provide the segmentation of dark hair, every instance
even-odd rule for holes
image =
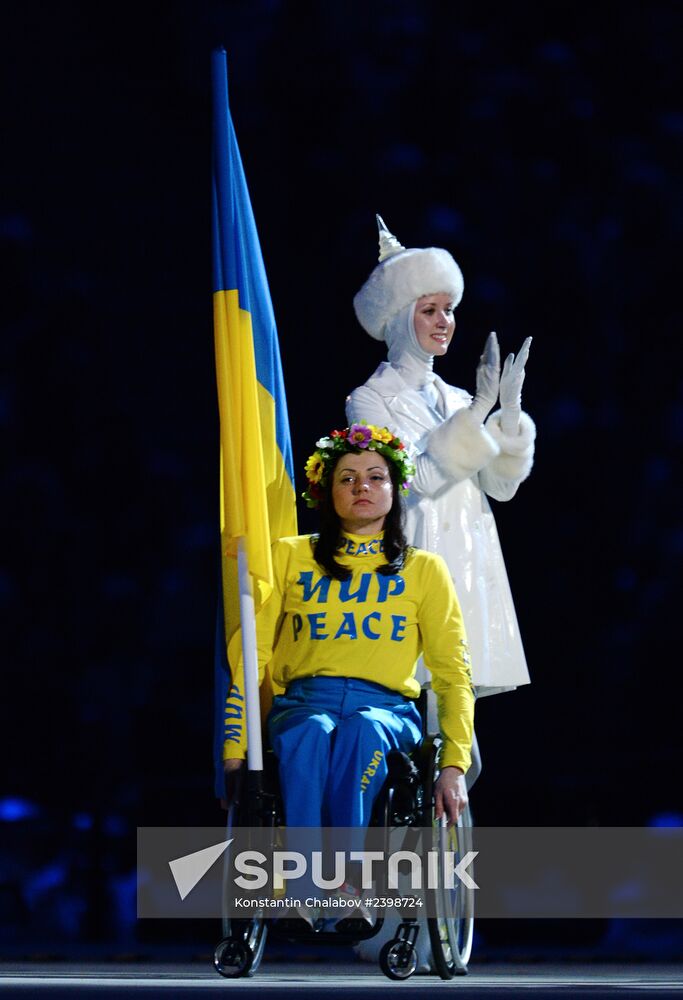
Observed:
[[[312,539],[315,559],[328,575],[339,580],[349,579],[352,574],[351,568],[338,563],[335,558],[342,530],[340,519],[334,508],[332,493],[333,478],[337,463],[345,453],[339,453],[327,476],[327,485],[323,488],[319,506],[320,520],[320,533]],[[393,487],[393,501],[384,523],[384,554],[387,561],[375,570],[382,575],[394,575],[403,568],[408,547],[404,531],[404,506],[400,490],[399,471],[392,461],[386,460]],[[353,449],[353,453],[360,454],[360,450]]]

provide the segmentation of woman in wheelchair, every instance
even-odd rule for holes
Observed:
[[[403,497],[413,470],[403,445],[388,429],[356,424],[321,439],[306,465],[308,506],[320,508],[320,534],[279,539],[273,547],[274,589],[256,621],[260,679],[268,663],[274,682],[285,692],[275,697],[267,722],[270,743],[277,758],[287,826],[308,827],[364,827],[368,823],[374,801],[387,775],[387,755],[393,750],[410,752],[422,737],[416,702],[421,688],[414,675],[419,655],[431,671],[443,741],[439,776],[434,789],[435,815],[454,823],[468,801],[464,775],[469,766],[473,727],[473,698],[468,651],[460,609],[446,565],[440,556],[407,546],[403,532]],[[224,746],[224,768],[228,777],[243,766],[247,748],[241,664],[234,674],[228,698],[229,725]]]

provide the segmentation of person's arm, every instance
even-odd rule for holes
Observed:
[[[523,481],[529,476],[533,465],[536,431],[534,422],[526,413],[520,412],[517,433],[513,435],[504,433],[501,423],[501,410],[488,417],[486,429],[500,449],[499,454],[485,467],[479,473],[479,479],[482,489],[495,500],[504,501],[512,499]]]
[[[239,635],[231,640],[230,649],[231,685],[226,699],[223,754],[224,771],[228,774],[239,769],[246,756],[247,741],[244,690],[244,668],[241,650],[241,639]],[[277,541],[273,547],[273,563],[274,585],[271,595],[256,615],[256,633],[259,674],[259,686],[263,681],[266,665],[272,657],[284,614],[284,589],[289,548]]]
[[[423,581],[423,594],[418,613],[425,663],[432,675],[432,688],[436,694],[438,714],[443,743],[440,761],[441,772],[435,788],[436,815],[446,814],[449,823],[455,822],[467,802],[467,794],[464,776],[470,765],[473,734],[474,706],[469,652],[461,611],[447,566],[441,557],[432,555],[426,564]]]
[[[527,336],[518,355],[510,354],[506,359],[500,379],[500,409],[487,419],[486,428],[498,445],[500,453],[480,474],[480,482],[486,493],[498,500],[509,500],[514,496],[521,482],[529,476],[533,463],[536,428],[530,417],[522,411],[522,388],[525,377],[525,367],[529,354],[532,338]]]
[[[521,395],[531,338],[526,339],[517,357],[509,354],[501,374],[498,342],[495,332],[488,337],[477,368],[475,396],[467,410],[456,413],[430,436],[429,452],[443,470],[448,471],[456,482],[466,477],[462,473],[477,474],[480,487],[492,498],[504,501],[512,498],[523,480],[529,475],[533,462],[535,427],[529,416],[521,411]],[[488,416],[500,395],[500,410]],[[463,454],[470,465],[470,469],[463,468]],[[469,447],[462,448],[466,440]]]

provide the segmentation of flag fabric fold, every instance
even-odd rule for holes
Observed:
[[[291,443],[276,324],[248,190],[229,107],[226,51],[217,49],[212,56],[213,114],[213,298],[215,353],[220,426],[220,513],[222,598],[216,635],[214,756],[217,796],[223,796],[222,747],[234,724],[234,708],[225,708],[230,684],[230,665],[239,655],[239,599],[237,577],[237,548],[241,538],[245,547],[257,612],[272,590],[271,544],[276,538],[297,533],[296,510]]]

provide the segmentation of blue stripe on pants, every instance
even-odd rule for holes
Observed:
[[[387,775],[386,756],[392,750],[410,752],[421,739],[421,724],[415,702],[379,685],[351,678],[318,676],[292,681],[284,695],[276,696],[267,721],[272,748],[279,762],[279,771],[287,825],[293,827],[364,827],[368,824],[374,801]]]

